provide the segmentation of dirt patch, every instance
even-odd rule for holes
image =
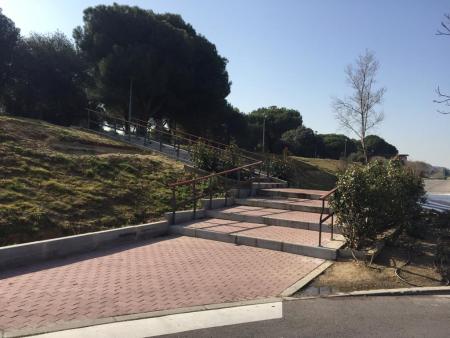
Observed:
[[[445,285],[445,281],[438,272],[435,265],[436,243],[436,232],[431,228],[423,239],[417,239],[403,235],[395,242],[385,247],[378,257],[370,264],[352,259],[339,260],[304,289],[293,295],[299,297],[325,295],[334,293],[376,289],[383,289],[431,286],[440,286]]]

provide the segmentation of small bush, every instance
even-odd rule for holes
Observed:
[[[276,177],[284,180],[288,180],[291,177],[293,169],[293,161],[286,157],[282,157],[274,155],[268,155],[265,159],[263,167],[264,171],[270,174],[270,176]]]
[[[200,142],[191,146],[191,159],[195,167],[211,172],[219,172],[231,169],[238,167],[242,165],[241,158],[239,154],[239,149],[234,143],[228,146],[222,150],[213,148],[204,143]]]
[[[351,166],[342,174],[338,175],[337,189],[331,201],[331,206],[335,212],[340,229],[350,247],[357,249],[365,245],[386,229],[395,226],[401,226],[407,229],[417,217],[421,209],[418,203],[424,194],[423,181],[401,165],[399,161],[374,161],[365,166]]]

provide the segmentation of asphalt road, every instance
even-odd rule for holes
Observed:
[[[428,193],[437,194],[450,194],[450,179],[446,180],[432,179],[426,179],[424,180],[425,184],[425,189]]]
[[[178,334],[163,336],[167,337],[298,337],[450,337],[450,295],[444,296],[410,296],[388,297],[366,297],[324,298],[305,300],[284,301],[283,306],[283,318],[279,319],[191,331]]]

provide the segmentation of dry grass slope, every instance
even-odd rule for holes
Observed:
[[[318,189],[329,190],[335,187],[336,181],[336,175],[339,171],[344,169],[341,162],[337,160],[327,159],[322,159],[298,157],[292,156],[291,158],[295,163],[294,170],[290,179],[294,186],[309,189]]]
[[[0,245],[18,243],[117,227],[159,219],[169,207],[170,191],[163,184],[185,177],[182,165],[157,155],[93,134],[70,128],[65,128],[38,121],[0,116]]]

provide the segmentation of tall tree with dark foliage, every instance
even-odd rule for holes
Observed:
[[[171,119],[194,132],[204,133],[205,126],[215,123],[215,116],[221,112],[230,89],[226,66],[227,60],[219,55],[215,46],[197,32],[177,14],[157,14],[150,10],[115,4],[111,6],[102,5],[88,8],[84,11],[84,25],[74,30],[74,37],[78,48],[89,63],[93,83],[89,91],[91,97],[104,104],[107,110],[127,118],[131,84],[133,89],[132,94],[133,117],[145,120],[150,118],[161,119]]]

